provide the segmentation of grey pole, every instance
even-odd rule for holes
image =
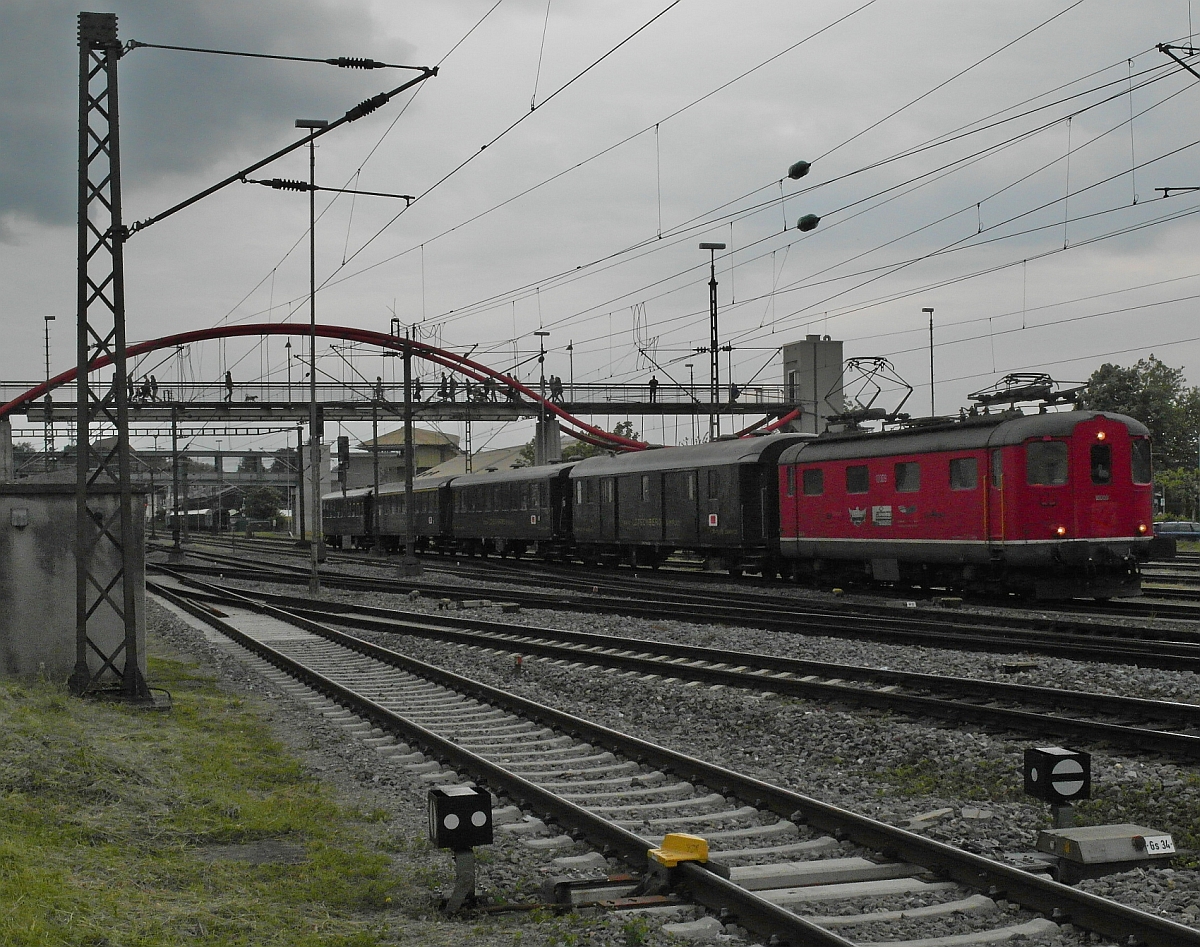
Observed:
[[[303,431],[302,426],[298,424],[296,430],[297,437],[296,458],[296,473],[297,477],[296,494],[296,509],[297,545],[303,547],[305,543],[305,533],[306,527],[304,487],[304,468]]]
[[[930,417],[936,417],[934,387],[934,322],[933,317],[934,309],[930,307],[924,307],[921,312],[929,314],[929,350],[930,372]]]
[[[46,470],[50,470],[54,465],[55,437],[51,411],[52,399],[48,390],[45,399],[46,416],[44,423],[44,448],[45,458],[44,465]],[[50,323],[57,318],[53,315],[43,315],[45,331],[45,376],[48,384],[50,378]]]
[[[710,319],[710,442],[720,435],[720,420],[718,410],[720,398],[719,375],[719,354],[717,300],[717,281],[715,275],[715,250],[725,250],[727,244],[711,242],[701,242],[698,248],[710,251],[710,279],[709,283]]]
[[[404,397],[405,514],[405,552],[401,570],[402,574],[409,576],[419,574],[420,568],[415,556],[416,526],[416,516],[414,496],[414,479],[415,471],[411,361],[412,351],[410,333],[406,328],[403,357]]]
[[[311,499],[311,517],[312,526],[310,543],[311,565],[309,592],[314,597],[320,594],[319,564],[321,559],[322,529],[320,482],[322,433],[319,424],[316,393],[315,347],[316,343],[315,290],[315,135],[317,130],[327,126],[329,122],[313,119],[296,119],[296,127],[309,129],[310,174],[309,187],[310,221],[309,247],[310,253],[310,338],[309,367],[310,381],[309,416]]]
[[[171,409],[172,439],[172,473],[173,523],[171,532],[172,538],[172,551],[175,556],[179,556],[181,552],[180,544],[181,538],[179,517],[180,479],[180,464],[178,440],[178,405],[173,403]]]

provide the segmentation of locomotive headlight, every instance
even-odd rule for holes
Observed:
[[[1148,531],[1148,526],[1144,523],[1138,524],[1138,530],[1139,534],[1144,534]]]
[[[1056,533],[1059,537],[1063,537],[1067,534],[1067,530],[1065,526],[1060,525],[1056,529]]]
[[[1096,437],[1098,441],[1104,441],[1106,438],[1106,432],[1102,430],[1098,431]]]

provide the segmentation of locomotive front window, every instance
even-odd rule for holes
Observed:
[[[1134,482],[1140,484],[1148,484],[1152,481],[1151,447],[1149,440],[1145,438],[1139,438],[1132,441],[1132,474]]]
[[[869,488],[869,481],[868,468],[865,464],[846,467],[846,493],[851,494],[858,494],[867,493]]]
[[[1090,449],[1090,471],[1093,484],[1109,484],[1112,479],[1112,453],[1111,446],[1107,444],[1093,444]]]
[[[1068,448],[1066,443],[1061,441],[1037,441],[1026,444],[1027,484],[1032,485],[1065,485],[1068,481]]]
[[[819,496],[823,494],[824,487],[823,468],[810,468],[803,471],[802,480],[803,491],[805,496]]]
[[[917,492],[920,488],[920,465],[915,462],[896,463],[894,468],[895,482],[895,488],[897,492]]]
[[[951,459],[949,464],[950,484],[952,490],[968,490],[975,489],[978,481],[977,460],[973,457]]]

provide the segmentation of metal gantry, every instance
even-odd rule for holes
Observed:
[[[149,690],[142,674],[138,640],[141,602],[138,585],[142,567],[138,515],[135,520],[130,464],[122,244],[126,233],[122,222],[117,64],[122,54],[115,14],[83,13],[78,16],[79,74],[78,269],[77,325],[76,540],[76,663],[68,685],[77,696],[92,692],[112,674],[119,679],[121,696],[128,699],[149,699]],[[89,374],[89,366],[99,358],[111,358],[113,369],[110,385]],[[102,446],[91,441],[91,427],[101,421],[114,426],[117,435]]]

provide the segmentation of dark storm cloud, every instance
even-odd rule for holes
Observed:
[[[170,176],[207,172],[227,174],[293,136],[292,119],[299,116],[336,117],[357,102],[404,80],[398,71],[351,72],[324,65],[274,62],[137,48],[122,59],[119,74],[125,193]],[[69,224],[74,218],[78,65],[76,28],[79,0],[10,0],[0,8],[0,239],[19,217],[50,224]],[[413,49],[406,44],[387,41],[364,9],[325,0],[258,0],[250,4],[233,0],[113,0],[89,6],[92,10],[118,13],[120,39],[186,46],[313,56],[367,56],[391,62],[409,62]]]

